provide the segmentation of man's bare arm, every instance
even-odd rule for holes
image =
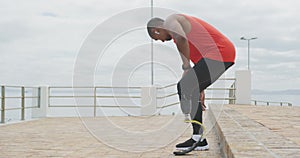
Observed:
[[[181,25],[176,18],[175,18],[171,16],[167,19],[166,20],[165,26],[168,31],[172,36],[175,39],[177,48],[180,53],[180,55],[182,59],[184,67],[189,67],[190,65],[190,53],[188,41],[186,37],[185,33]]]
[[[176,43],[177,48],[180,53],[181,58],[183,62],[183,67],[187,68],[190,67],[190,57],[189,46],[187,40],[184,38],[180,37],[176,39],[175,37]]]

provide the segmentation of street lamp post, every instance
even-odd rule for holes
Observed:
[[[151,39],[151,85],[154,85],[154,61],[153,63],[154,57],[153,42],[153,39]],[[150,3],[151,9],[151,18],[153,18],[153,0],[151,0],[151,5]]]
[[[240,40],[247,40],[248,44],[248,70],[250,70],[250,40],[254,40],[258,38],[257,37],[249,38],[241,37]]]

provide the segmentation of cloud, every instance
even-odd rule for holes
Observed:
[[[6,74],[0,76],[0,84],[62,84],[71,84],[73,71],[74,62],[81,45],[89,33],[99,24],[122,11],[132,9],[139,7],[147,7],[151,4],[149,0],[136,0],[128,1],[116,0],[108,1],[104,3],[96,0],[78,1],[73,1],[69,0],[63,1],[54,0],[42,1],[28,0],[30,1],[0,1],[2,15],[0,21],[0,46],[1,64],[0,71]],[[257,89],[277,89],[292,88],[296,86],[300,87],[299,78],[298,61],[300,60],[299,52],[300,26],[298,12],[300,1],[290,0],[283,1],[275,0],[271,2],[268,0],[246,0],[242,1],[234,0],[225,0],[227,1],[216,0],[207,2],[196,0],[183,1],[179,0],[170,0],[158,1],[154,1],[154,6],[158,7],[169,8],[184,13],[193,15],[203,19],[212,24],[231,39],[237,48],[237,60],[235,66],[229,70],[228,74],[233,75],[235,70],[240,69],[245,69],[247,65],[247,45],[246,41],[241,41],[239,37],[244,36],[248,37],[257,36],[257,40],[251,42],[251,67],[253,71],[253,86]],[[128,46],[135,46],[136,39],[148,41],[147,33],[142,31],[136,33],[130,34],[116,44],[112,52],[117,52],[128,51]],[[110,66],[108,62],[102,63],[103,73],[107,73]],[[112,61],[117,60],[120,54],[116,53],[112,57],[107,56],[108,61]],[[162,55],[159,49],[154,52],[160,57],[166,58],[172,58],[168,55]],[[109,26],[105,31],[114,31],[113,26]],[[177,58],[179,54],[175,51],[173,55]],[[157,74],[164,71],[160,67]],[[174,63],[174,68],[176,64],[180,67],[181,63]],[[136,15],[138,20],[142,15]],[[173,42],[166,45],[172,45],[174,49]],[[119,25],[124,25],[127,23],[123,22]],[[21,4],[16,7],[15,3]],[[157,12],[154,15],[159,16]]]
[[[42,16],[51,17],[58,17],[58,15],[54,13],[50,12],[45,12],[41,13]]]
[[[27,25],[26,24],[24,20],[16,21],[10,20],[6,20],[4,21],[0,21],[0,35],[1,33],[0,40],[0,41],[3,45],[4,43],[6,44],[15,40],[22,39],[29,37],[31,33],[31,30],[29,26]]]

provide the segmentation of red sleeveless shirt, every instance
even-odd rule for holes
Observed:
[[[189,21],[191,25],[191,30],[186,36],[188,40],[190,51],[190,60],[194,63],[196,63],[203,58],[206,58],[219,61],[226,62],[234,62],[235,58],[235,48],[231,41],[216,29],[212,26],[204,21],[194,17],[181,14],[179,14],[183,16]],[[174,42],[176,42],[175,39]]]

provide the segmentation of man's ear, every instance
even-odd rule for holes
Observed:
[[[160,35],[158,34],[160,34],[158,30],[157,29],[153,29],[150,31],[154,34]]]

